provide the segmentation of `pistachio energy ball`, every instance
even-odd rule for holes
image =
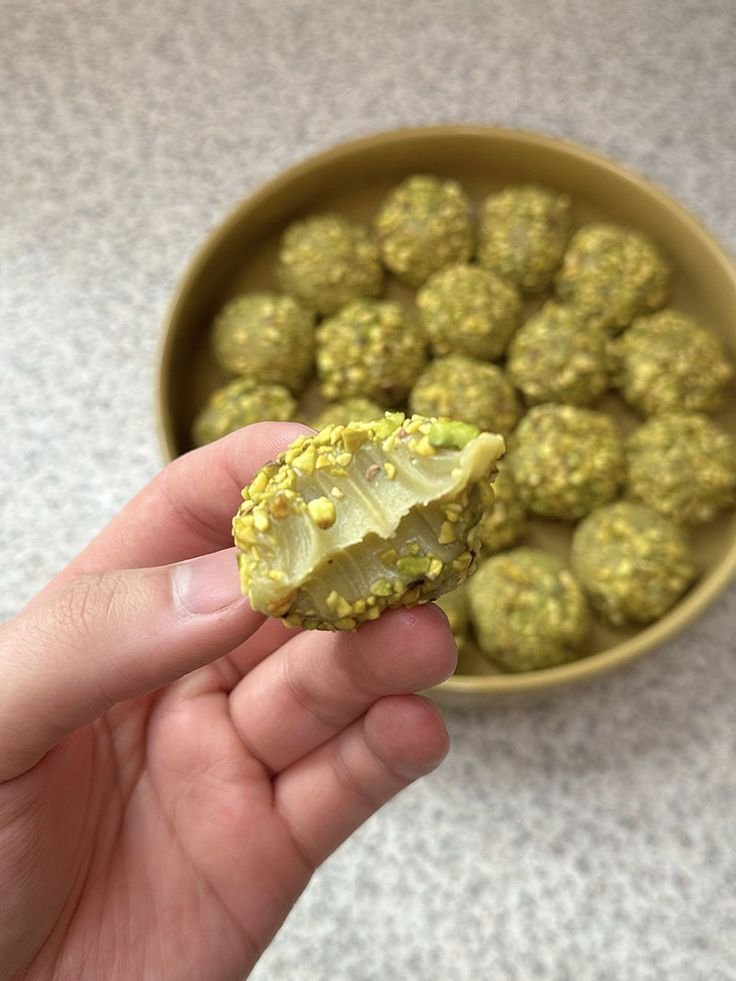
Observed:
[[[499,193],[488,196],[483,203],[478,234],[478,259],[481,265],[528,292],[540,292],[548,287],[560,262],[571,232],[570,197],[535,185],[508,186]]]
[[[625,466],[623,445],[613,420],[602,412],[566,405],[544,404],[531,408],[515,431],[506,460],[515,481],[519,498],[528,511],[541,517],[568,520],[575,520],[615,498],[624,480]]]
[[[685,539],[676,525],[648,507],[627,501],[618,501],[595,510],[580,522],[573,535],[571,565],[593,608],[612,624],[648,623],[660,617],[675,603],[695,577],[695,570]]]
[[[526,512],[519,498],[514,480],[508,467],[502,462],[499,467],[499,471],[493,483],[494,501],[486,511],[479,525],[479,535],[484,555],[496,553],[516,544],[525,534],[527,523]]]
[[[329,400],[340,400],[353,396],[369,398],[391,408],[404,399],[426,361],[425,340],[419,324],[395,301],[355,300],[321,323],[316,332],[317,347],[316,360],[323,396]]]
[[[507,356],[507,373],[516,387],[521,390],[528,403],[557,402],[581,406],[590,404],[609,388],[609,340],[602,330],[584,323],[572,309],[550,301],[521,327],[512,339]]]
[[[521,297],[516,288],[493,273],[473,265],[463,263],[445,267],[433,273],[417,293],[416,303],[431,347],[435,355],[464,354],[483,360],[493,360],[501,357],[519,322],[522,305]]]
[[[669,265],[648,237],[641,233],[608,223],[593,223],[583,227],[573,236],[556,279],[557,293],[580,317],[593,326],[607,328],[614,334],[629,325],[635,316],[659,309],[667,299],[670,274]]]
[[[328,404],[314,419],[312,424],[315,429],[319,430],[329,425],[347,425],[351,422],[367,422],[381,418],[386,410],[371,399],[359,397],[351,397],[339,402]]]
[[[518,396],[501,368],[463,355],[451,355],[431,362],[417,380],[411,391],[409,400],[412,411],[420,414],[459,419],[486,431],[497,432],[505,437],[512,431],[520,416],[521,411]]]
[[[281,288],[321,314],[330,314],[349,301],[357,298],[378,296],[382,288],[383,274],[377,246],[364,226],[350,222],[338,214],[329,213],[310,217],[293,223],[286,229],[281,242],[276,276]]]
[[[278,384],[258,385],[251,377],[238,378],[215,390],[194,420],[192,432],[195,444],[200,446],[214,441],[242,427],[261,421],[289,421],[295,418],[296,402],[287,388]]]
[[[505,446],[501,437],[464,424],[388,412],[381,420],[325,428],[315,435],[298,437],[276,461],[263,467],[243,491],[243,503],[232,523],[242,587],[254,609],[307,629],[353,630],[367,620],[374,620],[387,608],[426,603],[455,588],[474,571],[478,548],[477,525],[491,495],[489,482]]]
[[[216,361],[226,372],[251,377],[261,383],[273,382],[285,385],[297,394],[302,389],[312,369],[314,352],[314,315],[291,297],[265,293],[256,293],[235,298],[225,306],[214,321],[212,337],[212,348]]]
[[[736,504],[736,443],[731,436],[706,416],[695,413],[668,413],[651,417],[631,434],[626,443],[629,494],[632,498],[649,506],[664,516],[682,524],[696,524],[709,521],[720,511]]]
[[[584,594],[571,571],[554,555],[534,548],[519,547],[491,558],[484,562],[470,581],[468,587],[471,616],[478,642],[483,652],[510,671],[519,672],[552,667],[578,658],[590,627],[590,614]]]
[[[683,411],[712,412],[721,408],[725,400],[725,387],[734,375],[733,366],[717,337],[705,326],[689,315],[672,310],[664,310],[652,315],[638,318],[613,344],[618,387],[628,404],[645,416],[664,412]]]
[[[375,228],[384,265],[401,280],[412,286],[417,286],[424,282],[432,272],[448,264],[467,261],[472,254],[473,240],[469,200],[462,187],[457,181],[426,175],[415,175],[407,178],[387,195],[375,220]]]

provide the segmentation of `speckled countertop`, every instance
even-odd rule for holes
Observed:
[[[4,433],[0,455],[1,616],[13,613],[154,473],[160,463],[153,428],[152,391],[157,333],[168,298],[194,249],[234,203],[283,167],[346,138],[403,124],[443,121],[499,122],[579,140],[643,171],[687,204],[736,253],[736,9],[733,0],[527,0],[523,3],[452,0],[279,0],[190,2],[186,0],[4,0],[0,5],[0,157],[0,400]],[[538,705],[448,716],[454,750],[442,769],[389,805],[323,867],[254,973],[258,981],[723,981],[736,977],[736,590],[734,586],[696,624],[659,654],[591,688]],[[39,515],[55,530],[52,543],[40,535]]]

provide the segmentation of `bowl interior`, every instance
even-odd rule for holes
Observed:
[[[190,431],[194,415],[214,387],[226,380],[209,357],[208,336],[213,318],[225,301],[243,291],[276,289],[272,274],[281,234],[288,222],[317,212],[336,211],[355,220],[370,222],[387,190],[410,173],[425,172],[455,178],[465,186],[476,205],[487,194],[511,183],[535,182],[571,194],[576,226],[592,220],[607,220],[639,229],[652,237],[671,260],[676,271],[670,305],[701,318],[718,333],[732,356],[736,356],[736,277],[728,259],[711,237],[685,210],[644,179],[584,149],[560,141],[530,134],[479,127],[439,127],[384,134],[339,147],[289,170],[239,206],[205,244],[193,262],[173,302],[165,330],[160,373],[159,410],[164,450],[170,459],[191,448]],[[704,575],[672,612],[646,629],[596,626],[589,647],[592,655],[570,665],[525,675],[496,674],[480,657],[471,662],[473,674],[456,675],[436,691],[443,700],[466,703],[495,694],[530,691],[582,679],[628,660],[666,638],[700,611],[730,576],[736,564],[736,516],[730,512],[691,533],[694,554]],[[549,548],[565,559],[569,556],[570,527],[551,521],[533,521],[527,542]],[[597,407],[610,411],[626,433],[638,422],[617,396],[607,394]],[[736,398],[716,419],[736,436]],[[386,294],[412,304],[414,294],[389,278]],[[539,301],[529,302],[528,314]]]

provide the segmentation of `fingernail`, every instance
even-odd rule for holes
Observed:
[[[239,601],[244,601],[241,591],[236,557],[237,549],[232,548],[180,563],[173,568],[173,581],[174,595],[181,607],[190,614],[205,615],[217,612]]]

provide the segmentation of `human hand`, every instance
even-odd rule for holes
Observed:
[[[299,427],[261,423],[175,461],[135,498],[82,554],[15,618],[0,628],[0,978],[106,979],[240,979],[250,970],[319,864],[374,811],[411,781],[434,768],[447,752],[447,735],[439,713],[427,700],[407,693],[442,681],[454,668],[455,648],[443,613],[433,606],[390,612],[352,634],[297,632],[255,613],[241,596],[233,550],[226,547],[242,484],[298,434]]]

